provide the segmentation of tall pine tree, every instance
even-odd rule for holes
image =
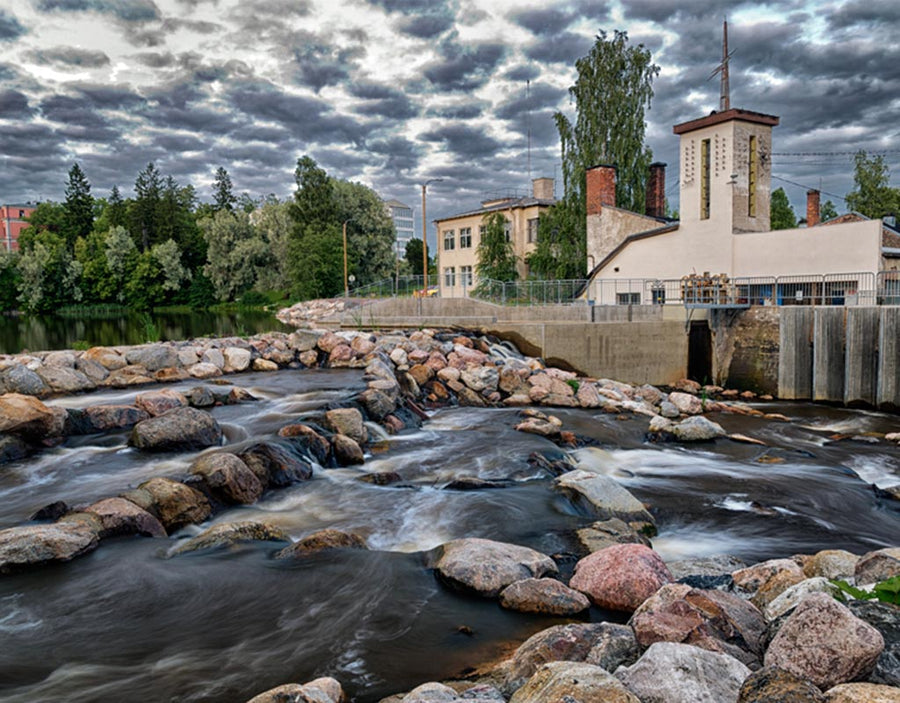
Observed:
[[[79,237],[84,238],[92,231],[94,219],[93,214],[94,199],[91,195],[91,188],[86,176],[77,162],[69,169],[67,186],[65,190],[63,233],[69,253],[73,253],[75,242]]]
[[[214,203],[214,208],[216,212],[224,210],[230,212],[234,212],[234,207],[238,200],[233,191],[233,187],[231,179],[226,169],[220,166],[216,171],[213,189]]]
[[[159,225],[159,207],[162,189],[162,177],[154,163],[150,162],[147,167],[138,174],[135,184],[135,198],[132,204],[132,231],[137,234],[140,245],[141,251],[147,251],[153,243],[157,242],[157,232]]]

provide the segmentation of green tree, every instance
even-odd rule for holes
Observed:
[[[125,226],[127,222],[127,204],[123,199],[117,186],[114,185],[110,192],[106,207],[108,212],[106,216],[107,223],[109,227]]]
[[[106,246],[107,234],[94,230],[85,237],[80,237],[76,240],[74,249],[75,257],[82,269],[80,286],[86,300],[90,302],[109,302],[115,300],[115,287],[110,286],[111,275],[106,256]]]
[[[279,203],[276,199],[265,203],[252,213],[250,218],[258,235],[263,241],[269,254],[269,264],[260,268],[257,277],[256,286],[260,291],[287,290],[290,286],[290,277],[288,271],[292,222],[290,214],[290,203]]]
[[[826,222],[838,216],[838,212],[834,203],[829,199],[824,202],[820,207],[820,212],[819,214],[821,222]]]
[[[292,293],[302,300],[337,295],[343,288],[343,268],[341,224],[332,183],[325,171],[309,156],[303,156],[298,161],[294,174],[297,186],[291,206],[291,215],[294,222],[291,239],[290,270],[292,281]]]
[[[779,188],[771,193],[770,208],[770,225],[772,230],[776,230],[789,229],[797,227],[797,219],[792,207],[783,188]]]
[[[513,246],[507,236],[508,221],[502,213],[496,212],[484,217],[484,229],[476,253],[476,262],[475,271],[479,281],[491,280],[506,282],[513,281],[518,278],[517,261]]]
[[[76,161],[68,172],[68,181],[65,192],[63,233],[70,250],[74,252],[75,241],[80,237],[85,237],[93,230],[94,216],[94,200],[90,193],[91,187],[83,171]]]
[[[578,223],[572,220],[578,215],[570,208],[566,207],[564,203],[559,203],[552,206],[546,211],[540,214],[538,228],[538,236],[536,248],[526,259],[531,276],[541,279],[579,279],[585,276],[586,263],[585,240],[581,238],[573,238],[568,234],[578,229]]]
[[[47,312],[80,300],[81,294],[78,283],[82,267],[73,257],[63,236],[47,229],[35,234],[21,252],[19,263],[19,271],[21,278],[19,298],[22,308],[29,312]]]
[[[586,224],[585,171],[600,162],[617,166],[616,206],[641,213],[645,204],[646,176],[653,156],[645,143],[645,110],[649,108],[653,93],[652,82],[659,72],[659,67],[652,63],[650,51],[641,44],[629,46],[627,33],[616,30],[611,37],[601,30],[588,55],[576,61],[577,78],[569,92],[575,107],[574,123],[561,112],[556,113],[555,119],[561,142],[564,196],[560,207],[571,212],[557,218],[558,223],[565,223],[565,229],[558,229],[555,245],[571,252],[585,251]],[[553,268],[542,264],[545,273]],[[576,269],[583,271],[585,266],[583,262]]]
[[[131,205],[130,212],[132,227],[132,231],[136,233],[142,251],[147,251],[156,240],[159,223],[159,209],[163,183],[161,173],[151,161],[147,167],[138,174],[135,184],[135,198]]]
[[[212,284],[217,299],[223,301],[234,300],[256,283],[259,269],[266,266],[270,261],[268,248],[251,225],[248,214],[241,211],[231,212],[221,209],[214,217],[201,220],[199,226],[207,244],[207,262],[202,271]]]
[[[19,254],[15,252],[0,251],[0,312],[8,312],[14,310],[18,307],[18,301],[17,296],[21,281],[21,276],[19,272]]]
[[[38,204],[33,212],[27,219],[29,226],[23,229],[19,239],[20,249],[27,249],[39,233],[47,231],[62,235],[65,225],[65,210],[63,204],[47,201]]]
[[[105,238],[105,257],[110,276],[105,284],[108,288],[105,293],[119,302],[126,302],[125,285],[131,278],[138,261],[139,253],[133,239],[124,227],[119,226],[111,228]]]
[[[216,211],[224,210],[232,212],[238,199],[234,194],[232,181],[227,171],[224,167],[220,166],[216,170],[213,189],[214,207]]]
[[[413,275],[422,276],[423,258],[423,249],[422,240],[414,238],[407,241],[405,246],[404,257]],[[427,263],[429,273],[436,273],[436,265],[433,256],[429,254]]]
[[[847,207],[851,210],[873,219],[896,214],[900,208],[900,189],[889,187],[890,172],[883,155],[869,157],[866,152],[861,150],[854,155],[854,188],[846,197]]]
[[[363,286],[389,277],[395,272],[396,258],[393,249],[395,236],[393,222],[386,212],[383,202],[373,190],[362,184],[332,178],[332,187],[340,223],[347,222],[348,272],[356,277],[355,286]]]

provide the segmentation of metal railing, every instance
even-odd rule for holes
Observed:
[[[519,306],[573,304],[585,304],[586,300],[582,295],[587,283],[586,279],[558,280],[531,280],[507,282],[486,279],[478,281],[469,294],[473,298],[502,305]]]
[[[413,275],[387,278],[367,285],[352,289],[348,292],[351,298],[380,298],[421,296],[434,297],[439,296],[439,281],[438,274],[429,274],[427,284],[423,284],[425,279],[422,275],[414,276]]]

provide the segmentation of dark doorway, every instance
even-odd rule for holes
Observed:
[[[688,378],[703,384],[712,383],[712,342],[711,333],[707,320],[691,321],[689,332],[688,367]]]

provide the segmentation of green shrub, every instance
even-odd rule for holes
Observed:
[[[877,600],[882,602],[900,605],[900,575],[897,575],[875,584],[870,592],[853,587],[844,580],[831,580],[831,583],[839,589],[838,599],[846,603],[846,598],[842,596],[845,593],[857,600]]]

